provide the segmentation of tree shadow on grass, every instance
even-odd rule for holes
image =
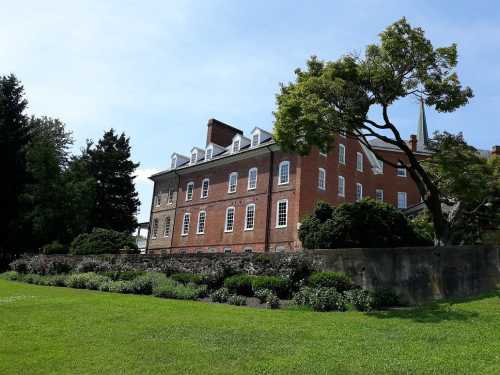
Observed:
[[[382,319],[398,318],[399,319],[408,319],[420,323],[438,323],[448,321],[467,321],[476,318],[480,315],[477,311],[473,311],[462,309],[459,304],[476,301],[488,298],[500,297],[500,289],[494,292],[485,294],[475,297],[443,300],[434,302],[420,306],[400,308],[395,308],[383,311],[374,311],[367,314],[370,316]]]

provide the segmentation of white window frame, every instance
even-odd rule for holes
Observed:
[[[213,149],[214,148],[210,147],[206,149],[205,154],[205,160],[207,161],[212,159],[213,155]]]
[[[186,201],[190,201],[193,199],[194,193],[194,182],[192,181],[190,182],[188,182],[186,186],[186,194],[185,199]],[[190,190],[190,186],[191,188],[191,193]]]
[[[346,138],[346,131],[344,127],[343,129],[339,131],[339,135],[343,138]]]
[[[378,169],[381,175],[382,174],[384,173],[384,162],[382,160],[378,159],[377,158],[378,165]]]
[[[257,187],[258,174],[258,170],[257,167],[253,167],[249,169],[248,173],[248,177],[247,190],[255,190]],[[255,173],[255,177],[253,185],[252,183],[252,179],[251,177],[253,171]]]
[[[356,170],[360,172],[363,172],[363,154],[361,152],[357,152],[356,157]]]
[[[186,236],[189,234],[190,224],[190,218],[191,214],[189,213],[184,213],[183,218],[181,233],[181,236]]]
[[[238,172],[234,172],[230,173],[228,181],[228,193],[235,193],[237,192],[238,176]],[[234,175],[235,177],[234,189],[231,189],[232,185],[231,183],[231,179]]]
[[[338,162],[341,164],[345,165],[346,163],[346,148],[344,144],[339,144],[338,149],[339,149]]]
[[[167,202],[167,204],[171,204],[173,203],[173,199],[174,191],[171,187],[168,191]]]
[[[384,190],[382,189],[376,189],[375,194],[375,198],[377,202],[384,202]],[[380,200],[378,196],[378,195],[380,195]]]
[[[251,143],[251,147],[257,147],[260,143],[260,132],[257,132],[252,135]],[[253,141],[256,139],[256,142]]]
[[[171,159],[171,169],[175,169],[177,165],[177,156],[173,156]]]
[[[285,185],[289,184],[290,178],[290,162],[287,160],[283,160],[285,161],[280,162],[278,168],[278,185]],[[283,174],[282,173],[282,168],[285,167],[286,165],[286,181],[284,180],[282,181]]]
[[[345,177],[339,175],[338,178],[338,187],[337,192],[338,190],[338,196],[343,197],[345,197]]]
[[[196,151],[191,153],[190,164],[196,164],[198,155],[198,153]]]
[[[323,168],[319,168],[318,171],[318,188],[321,190],[326,190],[326,170]]]
[[[361,201],[363,198],[363,186],[360,182],[356,183],[355,200],[357,202]]]
[[[319,155],[323,157],[327,157],[328,155],[328,153],[326,152],[322,152],[324,151],[319,150]]]
[[[232,144],[232,153],[236,153],[240,151],[241,145],[241,139],[237,138],[239,139],[235,139]]]
[[[224,232],[229,233],[227,232],[232,232],[234,231],[235,221],[236,211],[234,206],[231,206],[226,209],[225,221],[224,228]],[[228,227],[228,217],[229,211],[232,211],[232,226],[229,230]]]
[[[402,167],[398,167],[396,171],[397,176],[400,177],[407,177],[407,172],[406,168]]]
[[[200,210],[198,216],[197,230],[197,234],[202,235],[200,234],[205,234],[205,230],[206,224],[207,215],[205,210]],[[202,213],[203,215],[203,227],[201,231],[200,228]]]
[[[155,206],[157,207],[161,206],[161,196],[162,192],[161,191],[157,191],[159,192],[155,195]]]
[[[245,209],[245,225],[244,230],[246,231],[250,231],[254,230],[255,226],[255,222],[256,206],[254,203],[250,203],[252,204],[248,204]],[[249,209],[252,208],[253,217],[252,218],[251,226],[248,226],[248,219]]]
[[[209,178],[204,178],[202,181],[201,187],[200,198],[203,199],[207,199],[208,197],[209,192],[210,182]],[[207,183],[206,191],[205,189],[205,183]]]
[[[154,218],[153,221],[152,229],[152,233],[151,237],[152,239],[156,239],[158,234],[158,230],[159,222],[158,218]]]
[[[288,200],[286,199],[279,199],[276,206],[276,228],[286,228],[288,223]],[[280,204],[283,204],[281,203],[285,203],[286,207],[285,212],[285,222],[284,224],[280,224],[279,215],[280,217]]]
[[[407,207],[407,193],[405,192],[397,192],[397,208],[400,209],[406,209]],[[404,201],[403,199],[404,204],[403,205],[399,204],[401,203],[400,198],[403,197],[404,197]]]
[[[170,236],[171,226],[171,218],[170,216],[166,216],[165,218],[164,229],[164,237],[167,238]],[[168,227],[167,225],[168,223]],[[168,232],[167,230],[168,228]]]

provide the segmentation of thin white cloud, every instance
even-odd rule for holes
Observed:
[[[152,175],[159,172],[160,170],[156,168],[138,168],[135,173],[136,178],[134,180],[136,184],[146,183],[147,184],[152,184],[152,181],[148,178]]]

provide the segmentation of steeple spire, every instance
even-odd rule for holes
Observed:
[[[417,133],[417,138],[418,144],[423,145],[427,145],[429,140],[428,133],[425,111],[424,101],[422,97],[420,99],[420,112]]]

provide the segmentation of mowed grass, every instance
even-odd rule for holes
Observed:
[[[37,286],[0,280],[0,374],[209,374],[214,373],[239,374],[500,374],[500,299],[496,294],[472,301],[438,304],[419,309],[366,314],[354,312],[340,313],[319,313],[295,310],[266,310],[193,302],[61,288]]]

